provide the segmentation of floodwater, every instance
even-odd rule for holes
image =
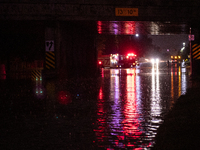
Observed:
[[[162,124],[164,115],[172,108],[174,103],[180,95],[185,94],[188,86],[189,86],[188,73],[185,67],[174,65],[168,68],[165,63],[159,64],[143,64],[139,67],[128,69],[104,69],[102,74],[103,80],[99,91],[98,108],[98,117],[97,121],[98,127],[95,131],[97,134],[97,138],[100,146],[112,149],[150,149],[154,144],[154,139],[156,135],[158,127]]]
[[[73,79],[69,80],[63,79],[45,79],[45,77],[38,78],[34,80],[22,79],[17,80],[4,78],[0,81],[1,117],[2,118],[0,126],[1,138],[0,147],[6,149],[63,149],[67,150],[100,149],[112,150],[119,149],[133,149],[137,150],[150,149],[154,144],[154,139],[156,135],[158,127],[162,124],[164,115],[170,110],[178,97],[184,94],[189,86],[189,72],[186,67],[173,65],[167,68],[166,63],[153,64],[149,63],[143,63],[135,68],[121,69],[102,69],[100,78],[80,79]]]

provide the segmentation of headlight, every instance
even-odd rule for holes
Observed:
[[[151,62],[154,63],[159,63],[159,59],[157,58],[155,59],[151,59]]]
[[[160,62],[159,61],[159,59],[156,59],[156,63]]]

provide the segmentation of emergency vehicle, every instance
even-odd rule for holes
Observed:
[[[107,67],[114,68],[127,68],[136,67],[134,66],[139,65],[137,61],[137,55],[133,54],[135,53],[130,53],[126,55],[122,55],[117,53],[118,54],[103,55],[99,57],[98,58],[98,62],[99,66],[103,68]]]

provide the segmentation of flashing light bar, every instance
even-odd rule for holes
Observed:
[[[132,53],[129,53],[128,56],[138,56]]]

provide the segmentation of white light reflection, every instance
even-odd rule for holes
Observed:
[[[160,31],[159,30],[159,25],[154,22],[151,22],[150,27],[150,31],[151,35],[158,35]]]
[[[152,140],[153,137],[155,137],[156,131],[159,126],[159,125],[162,121],[159,117],[161,114],[161,110],[162,108],[160,102],[161,104],[160,99],[161,99],[160,97],[159,76],[159,69],[158,64],[160,64],[156,61],[157,62],[155,66],[153,62],[152,65],[152,80],[151,97],[151,102],[150,107],[151,107],[150,111],[151,117],[152,118],[151,123],[149,127],[150,133],[151,133],[150,135],[152,136],[148,136],[149,140]]]
[[[111,144],[113,144],[119,147],[122,147],[123,145],[122,141],[121,144],[119,141],[123,140],[123,138],[124,138],[122,134],[119,134],[123,132],[121,124],[122,120],[121,114],[122,116],[121,109],[121,102],[120,95],[119,78],[119,70],[117,69],[112,69],[110,70],[111,74],[110,89],[110,99],[112,102],[111,101],[112,115],[111,113],[108,122],[110,129],[111,135],[116,137],[118,138],[114,140],[113,138],[109,140],[113,143]]]
[[[182,80],[181,84],[182,88],[182,93],[183,95],[186,94],[187,85],[186,80],[186,68],[182,68],[181,73],[182,71],[181,77],[181,82]]]
[[[116,34],[114,35],[120,34],[119,30],[119,26],[118,22],[114,21],[116,22],[111,22],[109,28],[110,28],[110,32]]]
[[[178,97],[182,96],[181,95],[181,69],[179,65],[178,74]]]
[[[138,113],[142,113],[140,112],[141,110],[141,80],[139,75],[138,74],[140,71],[140,69],[136,68],[136,90],[137,104],[138,107],[137,108]]]

